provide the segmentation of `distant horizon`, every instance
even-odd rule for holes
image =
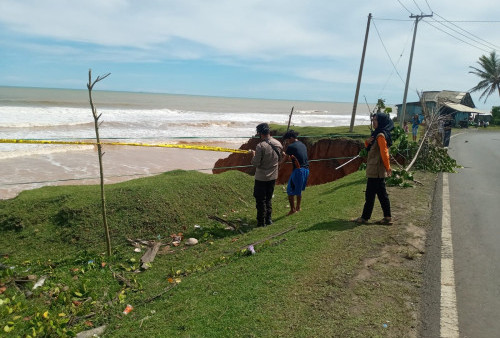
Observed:
[[[215,98],[258,100],[283,101],[302,102],[334,103],[351,104],[355,102],[343,101],[312,100],[294,99],[270,98],[254,97],[225,96],[217,95],[190,94],[184,93],[151,92],[145,91],[121,90],[114,90],[106,89],[102,90],[98,89],[93,89],[93,91],[103,92],[122,93],[145,94],[150,94],[188,96],[196,97]],[[61,90],[88,91],[88,88],[67,88],[45,87],[21,86],[0,85],[0,88],[4,87],[7,88],[17,88],[51,90]],[[385,102],[386,106],[391,106],[397,109],[396,105],[402,105],[402,102],[398,103],[389,103]],[[358,99],[358,106],[365,104],[367,103]],[[484,110],[486,109],[478,107],[477,102],[474,102],[476,109]],[[375,106],[377,102],[368,102],[369,105]],[[489,111],[498,106],[491,105]],[[419,102],[417,101],[406,101],[408,103]],[[437,90],[428,90],[432,92]]]
[[[126,93],[145,94],[159,94],[168,95],[191,96],[207,97],[220,98],[239,99],[260,100],[288,101],[307,102],[332,103],[342,103],[349,104],[354,102],[344,101],[337,101],[317,100],[295,99],[270,98],[256,97],[225,96],[219,95],[190,94],[186,93],[171,93],[165,92],[143,91],[124,90],[98,89],[93,89],[93,91],[104,92]],[[59,90],[63,90],[88,91],[88,88],[67,88],[47,87],[25,86],[20,86],[0,85],[0,88],[4,87],[7,88],[17,88],[36,89]],[[376,102],[368,102],[372,104],[376,104]],[[364,102],[358,102],[358,104],[362,104]]]

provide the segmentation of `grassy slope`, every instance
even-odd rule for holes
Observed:
[[[394,227],[372,226],[355,226],[347,220],[360,214],[364,197],[365,173],[356,173],[335,182],[307,188],[304,196],[303,211],[287,218],[288,204],[282,185],[276,188],[274,206],[275,225],[263,228],[254,228],[255,209],[252,194],[253,178],[236,171],[218,175],[176,171],[157,176],[106,186],[108,217],[112,230],[113,257],[109,259],[102,254],[105,250],[99,205],[99,188],[95,186],[50,187],[24,192],[14,200],[0,201],[1,263],[16,268],[1,271],[6,290],[0,299],[16,297],[17,306],[9,314],[6,306],[0,306],[0,329],[10,325],[15,335],[29,334],[31,326],[43,326],[45,331],[53,332],[64,327],[64,322],[71,318],[75,323],[71,330],[77,332],[90,326],[109,325],[107,336],[187,336],[223,337],[244,336],[414,336],[417,323],[415,307],[420,283],[418,252],[405,243],[409,235],[404,221]],[[422,219],[421,223],[411,225],[425,230],[425,219],[432,183],[432,174],[416,178],[428,183],[410,193],[391,187],[395,215],[402,219]],[[170,234],[180,232],[200,240],[197,246],[163,247],[150,269],[141,273],[134,273],[142,253],[135,253],[125,238],[159,239],[165,244],[171,241]],[[31,288],[33,282],[15,287],[12,278],[29,274],[51,276],[43,287],[35,290],[32,298],[26,299],[22,292]],[[256,245],[257,255],[248,256],[241,253],[241,248],[291,228],[290,232]],[[240,231],[225,230],[223,225],[209,219],[208,215],[217,215],[238,225]],[[135,308],[127,317],[120,314],[127,303]],[[176,285],[169,282],[168,278],[179,278],[181,282]],[[129,286],[121,283],[117,274],[125,278]],[[381,217],[377,207],[374,218]],[[407,210],[410,198],[413,210]],[[48,310],[48,320],[41,315]],[[195,224],[202,226],[201,230],[194,229]]]

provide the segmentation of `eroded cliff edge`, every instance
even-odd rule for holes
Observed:
[[[318,140],[313,142],[306,138],[298,137],[307,147],[310,164],[310,175],[308,181],[308,185],[315,185],[330,182],[357,171],[363,159],[359,157],[336,171],[335,168],[348,161],[353,157],[359,154],[364,145],[361,141],[347,138],[327,138]],[[215,174],[224,172],[228,170],[239,170],[253,176],[255,173],[255,167],[248,167],[252,158],[252,154],[239,154],[233,153],[226,158],[220,159],[215,163],[214,168],[225,168],[227,169],[214,169],[211,171]],[[286,183],[292,170],[292,166],[289,162],[280,166],[277,184],[281,184]],[[253,138],[239,148],[243,150],[255,150],[256,145],[261,141],[257,138]],[[237,167],[243,166],[239,168],[226,168],[227,167]]]

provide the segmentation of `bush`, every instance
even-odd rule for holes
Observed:
[[[492,124],[496,125],[500,125],[500,106],[497,106],[492,108]]]

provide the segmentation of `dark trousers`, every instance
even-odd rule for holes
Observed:
[[[275,184],[275,180],[269,181],[263,181],[255,180],[254,189],[254,195],[256,202],[257,215],[257,219],[258,225],[270,224],[272,217],[272,198],[274,191]]]
[[[451,134],[451,129],[445,129],[444,132],[444,138],[443,145],[444,147],[448,147],[450,142]]]
[[[380,202],[383,212],[384,217],[391,217],[390,201],[386,189],[385,178],[368,178],[366,191],[365,194],[365,202],[362,215],[362,219],[369,220],[371,217],[375,200],[375,196],[377,196]]]

